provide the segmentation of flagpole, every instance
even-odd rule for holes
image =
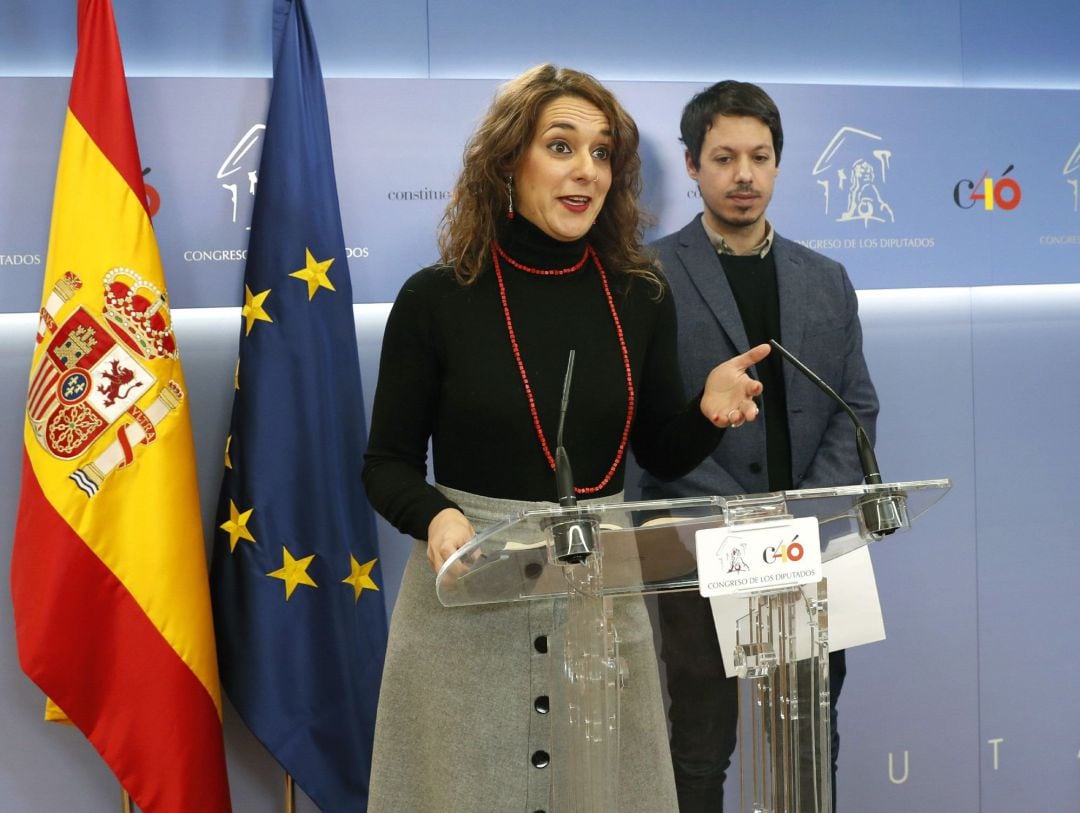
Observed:
[[[133,813],[133,804],[129,793],[122,786],[121,791],[121,813]]]
[[[292,775],[285,771],[284,778],[284,809],[285,813],[295,813],[295,785]]]

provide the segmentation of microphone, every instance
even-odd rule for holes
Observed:
[[[556,491],[560,507],[575,507],[577,502],[573,484],[573,476],[568,455],[563,444],[563,433],[566,414],[568,409],[570,386],[572,379],[575,351],[571,349],[565,375],[560,409],[556,443]]]
[[[552,537],[552,555],[556,561],[565,564],[582,564],[597,550],[597,535],[598,523],[596,518],[583,513],[569,512],[551,521],[549,527]],[[556,443],[556,493],[560,507],[568,509],[576,508],[577,502],[569,457],[563,444],[563,432],[568,406],[575,354],[571,349],[564,381]]]
[[[850,418],[855,428],[857,450],[866,485],[881,485],[882,481],[879,466],[873,446],[866,431],[854,410],[821,378],[777,341],[770,338],[769,344],[799,371],[841,407]],[[894,492],[867,495],[856,503],[861,532],[875,539],[879,539],[909,524],[905,495]]]

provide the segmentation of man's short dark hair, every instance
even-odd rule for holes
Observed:
[[[742,116],[756,118],[766,125],[771,132],[776,161],[779,166],[783,142],[783,133],[779,111],[775,103],[767,93],[755,84],[730,80],[725,80],[715,84],[693,97],[684,109],[680,123],[681,139],[690,155],[695,167],[700,167],[701,151],[706,134],[712,126],[716,116]]]

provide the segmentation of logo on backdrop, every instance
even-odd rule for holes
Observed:
[[[152,218],[157,214],[160,209],[161,201],[160,195],[155,187],[151,185],[145,180],[151,171],[151,167],[148,166],[143,169],[144,185],[146,196],[147,207],[149,216]]]
[[[1066,184],[1072,188],[1073,211],[1080,211],[1080,143],[1078,143],[1066,162],[1062,171]]]
[[[843,126],[836,133],[820,155],[812,171],[812,175],[823,190],[824,212],[839,222],[861,222],[868,229],[872,223],[895,223],[895,215],[886,195],[892,151],[886,148],[882,136],[850,126]]]
[[[1080,143],[1078,143],[1064,164],[1062,174],[1065,183],[1071,190],[1072,208],[1073,212],[1080,212]],[[1050,246],[1066,246],[1075,247],[1080,246],[1080,234],[1070,233],[1059,233],[1055,234],[1044,234],[1039,237],[1039,245]]]
[[[242,220],[238,220],[241,212],[248,213],[254,198],[258,177],[259,152],[252,149],[259,143],[266,128],[265,124],[256,123],[239,140],[225,159],[217,173],[217,180],[222,181],[221,187],[228,192],[231,206],[231,219],[234,224],[238,222],[250,223],[250,216],[245,216]],[[250,224],[244,227],[250,231]]]
[[[267,125],[256,123],[250,127],[236,143],[224,160],[217,172],[216,179],[227,194],[226,209],[233,224],[242,223],[246,231],[250,231],[251,214],[258,181],[258,172],[261,149],[255,149],[262,140]],[[190,249],[183,252],[183,261],[192,263],[243,262],[247,257],[247,248],[227,248],[223,249]],[[366,259],[371,251],[367,246],[347,246],[346,253],[347,259]]]
[[[977,209],[983,211],[991,211],[996,208],[1008,211],[1014,209],[1020,204],[1022,197],[1021,186],[1011,174],[1016,166],[1010,163],[998,177],[992,177],[987,169],[978,180],[964,178],[957,182],[953,190],[954,203],[961,209]]]

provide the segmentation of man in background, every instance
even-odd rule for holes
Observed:
[[[686,226],[654,243],[678,310],[681,371],[685,381],[699,381],[717,361],[774,338],[819,374],[856,411],[872,440],[879,406],[863,355],[855,291],[842,265],[780,236],[766,218],[783,146],[780,114],[773,100],[757,85],[725,80],[696,95],[684,109],[680,126],[688,174],[699,186],[704,211]],[[863,478],[850,419],[842,409],[774,352],[756,366],[756,374],[763,383],[762,419],[726,433],[714,453],[690,474],[669,484],[646,477],[642,482],[644,498],[741,494],[861,483]],[[666,593],[658,598],[662,648],[670,698],[671,744],[681,813],[722,811],[723,783],[735,746],[738,711],[736,680],[726,676],[709,602],[695,593]],[[836,702],[846,673],[843,651],[830,655],[830,672],[834,806],[837,749]]]

